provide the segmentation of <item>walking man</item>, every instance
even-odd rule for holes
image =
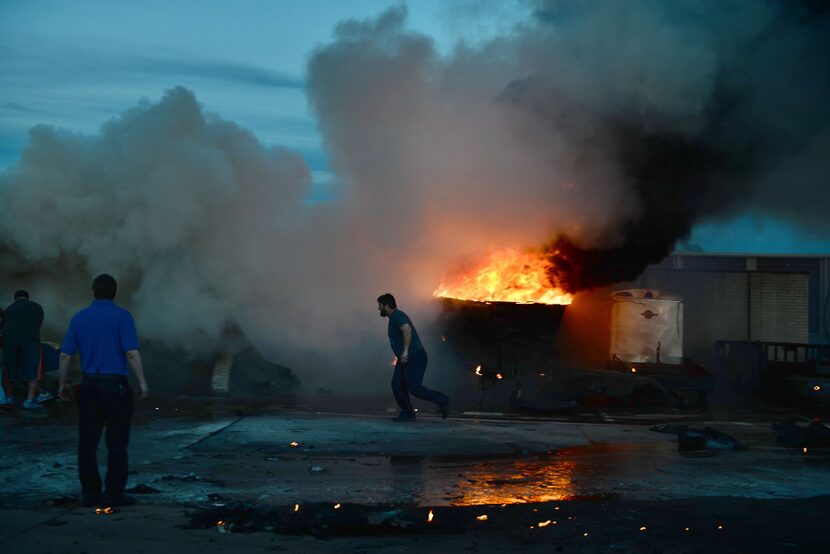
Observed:
[[[84,506],[94,506],[102,503],[108,506],[122,506],[134,503],[134,498],[124,494],[128,473],[128,445],[133,406],[132,391],[128,382],[127,364],[131,367],[138,381],[141,392],[139,398],[144,400],[149,393],[143,370],[135,324],[130,313],[113,302],[117,289],[117,281],[107,273],[96,277],[91,285],[95,301],[74,315],[62,343],[59,365],[60,395],[65,400],[69,399],[67,376],[70,361],[75,352],[80,352],[83,377],[78,398],[79,426],[78,467]],[[108,456],[104,495],[96,457],[97,448],[104,427]]]
[[[40,329],[44,319],[44,311],[40,305],[30,300],[29,293],[24,290],[17,290],[14,295],[14,302],[3,313],[3,362],[9,378],[27,381],[27,397],[23,404],[24,409],[44,409],[36,397],[42,375],[40,352]],[[6,402],[12,403],[10,390],[5,392],[10,397]]]
[[[380,317],[389,317],[388,334],[392,349],[397,359],[391,384],[396,401],[400,408],[400,414],[393,421],[403,422],[415,420],[415,412],[410,400],[410,393],[415,397],[437,403],[444,420],[449,416],[449,398],[440,392],[426,388],[422,384],[428,361],[427,353],[411,320],[407,314],[397,308],[396,301],[392,294],[386,293],[377,298]]]

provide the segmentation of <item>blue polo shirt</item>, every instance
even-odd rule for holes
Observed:
[[[127,375],[126,351],[139,349],[139,344],[135,324],[131,315],[127,310],[119,307],[111,300],[103,300],[99,299],[77,313],[72,319],[61,346],[61,352],[70,356],[80,351],[82,369],[85,374],[108,374]]]

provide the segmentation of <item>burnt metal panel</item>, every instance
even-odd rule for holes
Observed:
[[[512,371],[519,372],[526,369],[536,370],[553,364],[556,354],[554,342],[566,305],[522,304],[506,302],[479,302],[440,298],[441,306],[438,322],[446,346],[456,353],[465,363],[473,366],[481,364],[485,371]]]

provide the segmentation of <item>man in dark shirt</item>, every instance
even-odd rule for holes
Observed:
[[[449,398],[440,392],[423,387],[422,382],[428,362],[427,353],[411,320],[404,312],[398,309],[394,296],[386,292],[377,299],[380,316],[389,318],[388,333],[391,347],[396,357],[396,362],[391,386],[397,403],[401,410],[399,416],[392,420],[400,422],[415,420],[415,412],[410,400],[410,393],[418,398],[431,401],[438,405],[444,420],[449,416]]]
[[[22,406],[27,409],[42,409],[43,407],[35,398],[42,375],[42,369],[40,365],[40,329],[44,319],[44,313],[42,307],[29,299],[29,293],[24,290],[17,290],[14,296],[14,302],[4,311],[3,322],[3,360],[5,368],[10,378],[24,380],[28,383],[27,397]]]
[[[102,485],[96,458],[96,452],[102,431],[106,426],[107,468],[103,501],[107,506],[121,506],[134,503],[133,498],[124,494],[128,473],[128,445],[133,406],[132,391],[128,382],[127,364],[131,367],[139,383],[142,399],[147,397],[149,393],[142,366],[136,329],[132,316],[128,311],[115,305],[113,301],[117,290],[117,281],[106,273],[95,278],[92,285],[95,301],[72,318],[62,344],[59,365],[60,394],[63,399],[68,399],[67,373],[72,356],[80,350],[83,377],[78,398],[79,425],[78,467],[84,506],[99,505],[102,500]]]

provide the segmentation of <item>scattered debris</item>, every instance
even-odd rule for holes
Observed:
[[[224,481],[216,479],[202,477],[194,473],[189,473],[183,476],[168,475],[161,478],[162,481],[174,481],[197,482],[211,484],[222,487],[226,486],[225,485]]]
[[[327,471],[325,467],[319,466],[311,466],[308,471],[312,474],[321,474],[326,472]]]
[[[44,503],[48,506],[62,506],[73,503],[78,501],[78,497],[71,495],[62,495],[57,497],[49,499]]]
[[[138,484],[131,488],[125,490],[125,492],[133,494],[153,494],[163,492],[160,490],[144,484]]]
[[[794,421],[784,421],[771,424],[772,428],[775,432],[779,441],[786,446],[800,448],[804,449],[812,447],[830,447],[830,427],[822,423],[818,420],[815,420],[803,427]]]
[[[349,536],[395,533],[452,533],[463,532],[464,528],[458,525],[441,524],[432,511],[414,506],[372,505],[343,504],[337,509],[332,509],[332,503],[303,503],[302,510],[295,510],[296,506],[277,506],[259,505],[249,502],[235,502],[225,506],[205,509],[189,514],[191,521],[187,527],[205,529],[216,527],[219,521],[226,530],[233,525],[233,532],[242,533],[269,530],[282,534],[309,535],[320,537]]]
[[[729,449],[744,450],[748,448],[734,438],[734,437],[710,427],[697,427],[686,424],[660,424],[650,427],[653,431],[670,434],[674,434],[678,436],[678,448],[682,451],[695,451],[708,449],[717,450],[724,450]]]

